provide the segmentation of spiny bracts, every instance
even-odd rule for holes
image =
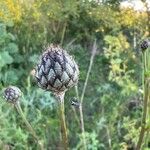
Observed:
[[[140,46],[143,52],[144,51],[150,46],[150,41],[147,39],[142,41]]]
[[[58,93],[63,92],[75,85],[78,82],[79,72],[78,66],[72,57],[64,50],[58,46],[52,45],[52,44],[46,48],[44,53],[43,53],[41,58],[39,64],[37,65],[36,72],[35,76],[39,87],[45,90],[49,90],[55,93]]]
[[[11,86],[7,87],[4,91],[4,98],[8,101],[6,102],[15,103],[19,98],[20,96],[21,98],[21,91],[18,87],[14,86]]]

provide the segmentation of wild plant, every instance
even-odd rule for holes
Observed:
[[[145,136],[146,138],[149,134],[150,128],[150,44],[149,40],[145,40],[141,43],[142,57],[142,63],[143,67],[142,70],[143,70],[142,74],[142,78],[143,94],[143,113],[142,117],[141,126],[138,142],[136,148],[136,150],[140,150],[145,143],[146,139]]]
[[[68,149],[68,139],[67,130],[64,111],[64,100],[65,92],[70,88],[77,84],[78,80],[79,72],[78,67],[76,63],[72,57],[64,50],[58,46],[54,45],[49,45],[45,50],[36,69],[36,73],[35,76],[39,87],[47,91],[51,91],[54,95],[58,101],[59,107],[59,113],[61,129],[62,140],[63,142],[63,146],[65,150]]]
[[[4,91],[4,97],[8,103],[9,103],[13,104],[16,109],[18,113],[21,117],[28,129],[30,133],[31,135],[32,133],[32,135],[37,143],[38,143],[40,150],[44,150],[44,148],[43,144],[39,139],[39,138],[34,130],[26,118],[20,105],[20,99],[22,95],[22,93],[20,89],[18,87],[14,86],[11,86],[7,87]]]

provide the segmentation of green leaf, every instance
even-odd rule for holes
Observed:
[[[7,51],[3,52],[1,52],[0,55],[0,60],[1,64],[0,62],[0,68],[1,68],[6,65],[9,64],[11,64],[13,62],[13,58],[11,57]]]
[[[16,63],[20,63],[24,62],[24,58],[23,55],[18,54],[20,53],[15,53],[13,56],[15,64]]]
[[[15,41],[15,39],[16,39],[14,35],[10,33],[7,33],[8,38],[13,41]]]
[[[6,26],[4,24],[0,24],[0,45],[2,45],[5,41],[7,34],[6,30]]]
[[[33,62],[31,63],[36,64],[37,59],[38,61],[39,55],[35,54],[29,57],[29,62]]]
[[[6,71],[4,75],[3,74],[2,79],[5,83],[10,84],[15,84],[18,80],[19,79],[18,76],[17,70],[10,70]]]
[[[7,51],[10,53],[17,53],[18,51],[18,46],[14,43],[9,43],[8,46],[7,46],[4,48],[6,52]]]

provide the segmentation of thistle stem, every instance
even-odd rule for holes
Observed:
[[[61,129],[61,133],[62,139],[64,150],[68,150],[68,139],[67,130],[65,118],[64,103],[64,97],[65,93],[60,93],[62,94],[56,95],[56,96],[59,101],[59,113],[60,119]]]
[[[18,101],[14,104],[15,106],[15,107],[22,118],[28,129],[33,136],[37,142],[40,148],[40,150],[44,150],[43,144],[41,143],[39,139],[34,130],[30,124],[27,120],[24,114],[20,105],[19,101]]]
[[[147,115],[148,103],[149,95],[149,91],[148,87],[149,89],[149,84],[146,77],[147,66],[146,53],[147,52],[144,52],[143,57],[143,89],[144,93],[143,97],[144,101],[143,110],[142,122],[141,129],[138,142],[137,145],[136,150],[140,150],[141,149],[145,134],[146,130],[146,121]]]

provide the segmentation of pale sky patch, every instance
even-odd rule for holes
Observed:
[[[126,1],[125,1],[121,3],[121,7],[128,7],[132,8],[137,11],[145,11],[146,9],[143,2],[140,0],[128,0]],[[150,0],[147,0],[148,6],[150,11]]]

